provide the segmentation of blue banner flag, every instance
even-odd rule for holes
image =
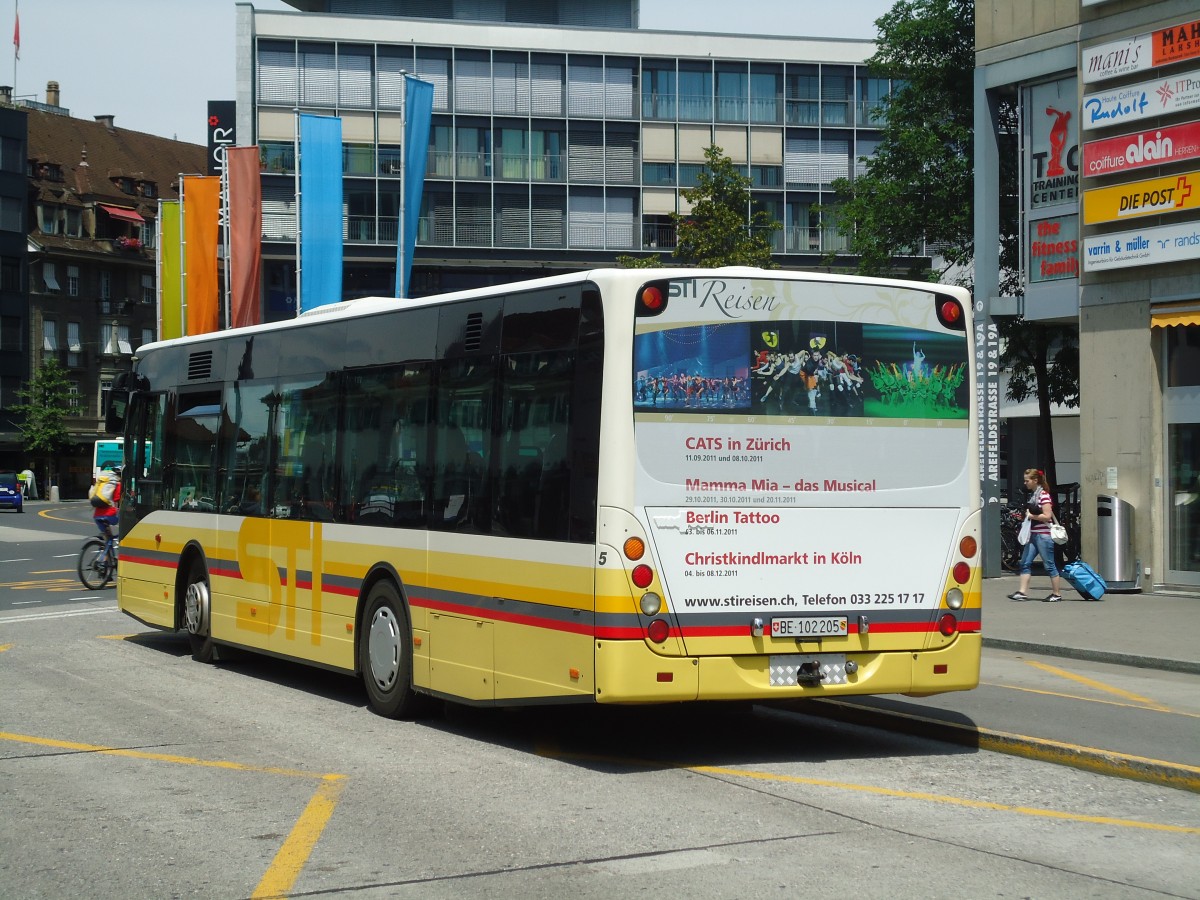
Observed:
[[[403,297],[409,289],[413,257],[419,221],[429,142],[434,94],[434,84],[406,75],[406,87],[404,137],[404,202],[401,212],[402,220],[401,241],[398,246],[396,297]]]
[[[300,114],[298,158],[299,174],[299,214],[300,312],[342,300],[343,215],[342,149],[342,124],[340,118]]]

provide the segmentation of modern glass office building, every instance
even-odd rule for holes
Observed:
[[[343,127],[345,296],[391,292],[400,202],[403,71],[434,83],[435,100],[412,282],[413,295],[611,263],[620,255],[672,251],[676,240],[670,213],[688,211],[680,190],[696,184],[708,145],[715,143],[751,178],[753,202],[785,226],[773,236],[780,264],[790,267],[812,266],[845,247],[835,228],[831,181],[854,172],[879,143],[877,112],[890,84],[870,76],[863,62],[875,49],[869,41],[743,36],[638,30],[631,0],[446,3],[329,0],[297,3],[298,12],[264,12],[238,7],[238,143],[258,143],[263,163],[264,296],[269,318],[286,314],[295,256],[296,222],[294,164],[295,110],[340,116]]]

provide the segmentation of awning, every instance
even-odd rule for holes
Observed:
[[[144,224],[146,220],[139,214],[133,210],[100,204],[101,208],[113,218],[138,224]]]
[[[1200,309],[1193,307],[1189,309],[1163,310],[1151,311],[1151,327],[1165,327],[1181,325],[1200,325]]]

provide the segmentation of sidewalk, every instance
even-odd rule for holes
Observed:
[[[984,580],[983,626],[984,646],[997,648],[1196,674],[1200,674],[1200,590],[1193,594],[1139,593],[1108,592],[1099,602],[1083,601],[1064,581],[1063,602],[1050,604],[1040,600],[1049,594],[1049,578],[1035,574],[1030,584],[1029,596],[1036,599],[1018,602],[1006,597],[1017,589],[1018,576],[1010,575]]]

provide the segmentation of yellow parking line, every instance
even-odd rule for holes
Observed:
[[[4,652],[12,648],[15,645],[9,644],[0,645],[0,652]]]
[[[109,747],[12,733],[0,732],[0,739],[46,747],[194,766],[319,780],[321,783],[285,840],[252,896],[256,898],[277,897],[289,891],[306,863],[316,843],[332,815],[345,784],[345,775],[333,773],[321,773],[266,766],[256,766],[224,760],[208,760],[168,754]]]
[[[1155,701],[1110,685],[1068,671],[1051,665],[1031,660],[1025,660],[1027,664],[1044,671],[1076,682],[1098,690],[1122,697],[1133,702],[1162,711],[1170,711],[1169,708]]]
[[[697,772],[749,778],[759,780],[810,785],[908,799],[912,799],[971,808],[1015,813],[1023,815],[1095,824],[1099,824],[1166,832],[1188,834],[1200,834],[1200,828],[1089,815],[991,802],[951,796],[909,791],[866,785],[719,767],[697,766],[687,768]]]
[[[581,760],[647,768],[669,767],[698,773],[828,788],[972,808],[1014,813],[1019,815],[1164,832],[1200,835],[1200,828],[1117,818],[1074,813],[922,792],[914,792],[877,786],[715,766],[700,766],[588,754],[561,752],[553,748],[542,746],[534,750],[539,755],[550,758]]]
[[[1149,706],[1139,703],[1128,703],[1104,699],[1031,688],[981,680],[980,684],[985,686],[1035,694],[1113,706],[1121,708],[1167,713],[1172,715],[1195,718],[1200,718],[1200,714],[1181,711],[1161,706]]]
[[[345,775],[325,775],[321,785],[313,796],[276,855],[251,897],[256,899],[283,896],[291,889],[334,811],[341,793],[345,786]]]

